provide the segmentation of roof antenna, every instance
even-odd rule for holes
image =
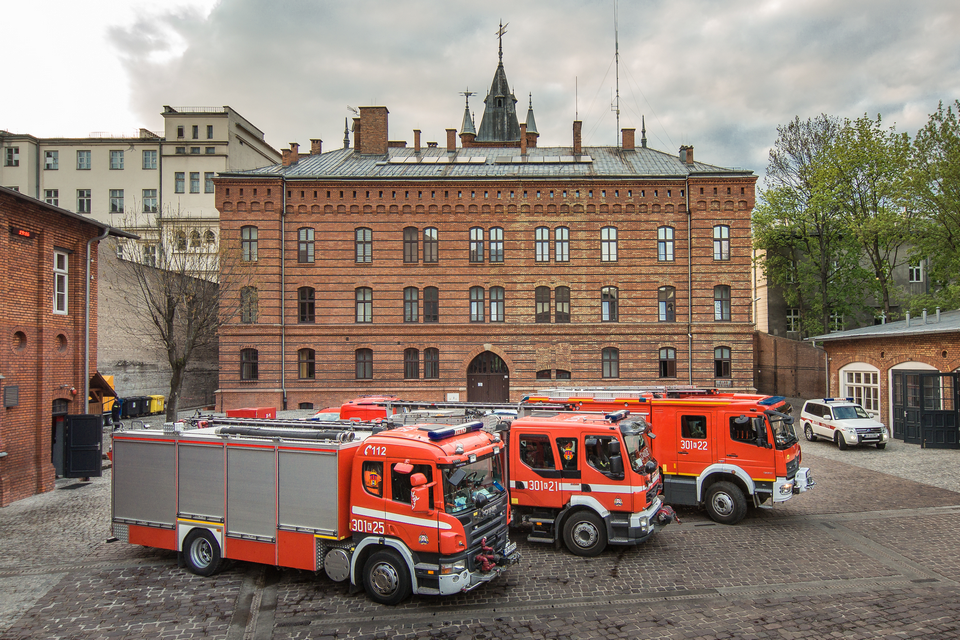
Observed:
[[[618,0],[614,0],[615,37],[615,50],[616,72],[616,92],[615,101],[610,108],[616,112],[616,145],[620,147],[620,107],[619,84],[619,53],[618,30]]]

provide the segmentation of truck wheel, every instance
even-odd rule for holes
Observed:
[[[840,451],[844,451],[848,449],[848,446],[843,435],[838,432],[835,437],[837,446]]]
[[[811,426],[807,423],[804,428],[804,434],[806,439],[811,442],[815,442],[817,440],[817,436],[814,433]]]
[[[183,553],[186,564],[189,570],[196,575],[205,576],[212,576],[220,569],[222,562],[220,546],[214,536],[207,529],[194,529],[186,537],[183,544]]]
[[[368,597],[375,602],[386,605],[397,605],[411,595],[411,583],[407,568],[401,558],[391,551],[381,551],[372,555],[365,563],[363,572],[363,584]]]
[[[591,557],[599,555],[607,546],[607,535],[604,523],[597,515],[589,511],[581,511],[569,517],[565,523],[563,530],[564,541],[567,547],[573,554],[584,557]]]
[[[878,450],[882,450],[885,449],[886,445],[886,443],[877,443],[876,447]]]
[[[713,483],[707,490],[705,504],[708,514],[714,521],[724,524],[735,524],[745,517],[747,506],[743,492],[735,484],[725,481]]]

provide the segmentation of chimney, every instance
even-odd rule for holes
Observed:
[[[388,151],[388,111],[386,107],[376,106],[372,107],[360,107],[360,121],[363,134],[359,141],[355,140],[355,145],[362,154],[386,155]]]
[[[361,152],[360,146],[362,138],[361,133],[361,119],[358,117],[353,117],[353,123],[352,130],[354,133],[354,147],[358,153]]]
[[[905,323],[906,327],[910,327],[910,322],[911,318],[910,313],[908,310],[905,315]]]
[[[922,311],[922,324],[926,324],[927,322],[927,312],[925,308]]]
[[[457,141],[457,133],[456,129],[450,129],[446,129],[447,137],[447,152],[455,152],[457,148],[456,139]]]
[[[635,128],[622,128],[622,148],[625,150],[634,150],[635,146]]]
[[[576,156],[582,155],[581,131],[582,129],[582,121],[577,120],[573,122],[573,154]]]
[[[419,154],[421,149],[421,130],[413,130],[414,136],[414,143],[415,153]]]
[[[320,155],[322,152],[322,139],[311,139],[311,155]]]
[[[680,154],[679,152],[680,161],[685,164],[694,164],[694,146],[688,146],[684,145],[680,147]]]
[[[521,156],[527,155],[527,127],[526,123],[520,123],[520,150]]]
[[[941,310],[939,306],[937,306],[936,309],[936,322],[939,323],[940,321],[940,314]]]
[[[298,143],[292,142],[289,149],[282,150],[282,166],[286,167],[296,163],[299,161],[299,147]]]

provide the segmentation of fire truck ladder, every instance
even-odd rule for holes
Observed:
[[[676,398],[682,396],[705,396],[717,394],[717,389],[700,387],[692,385],[652,385],[650,386],[558,388],[541,390],[527,396],[520,402],[525,402],[530,398],[545,397],[555,401],[562,401],[571,399],[586,398],[601,400],[636,399],[655,397],[670,398]]]
[[[229,418],[213,417],[208,422],[209,426],[217,428],[217,435],[315,440],[334,440],[340,442],[350,442],[356,439],[362,434],[376,433],[385,429],[385,425],[369,422],[352,422],[348,424],[342,422],[328,421],[285,420],[246,418]]]

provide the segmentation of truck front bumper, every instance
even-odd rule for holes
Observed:
[[[496,566],[488,572],[466,570],[457,574],[441,575],[439,581],[439,587],[440,595],[449,595],[457,593],[470,591],[477,587],[498,577],[506,566],[519,562],[520,558],[516,543],[508,540],[504,549],[501,553]]]
[[[626,544],[638,544],[643,542],[668,523],[657,517],[661,509],[664,505],[662,499],[659,495],[648,508],[640,512],[634,513],[630,515],[630,522]],[[612,544],[619,542],[616,538],[611,537],[610,542]]]

